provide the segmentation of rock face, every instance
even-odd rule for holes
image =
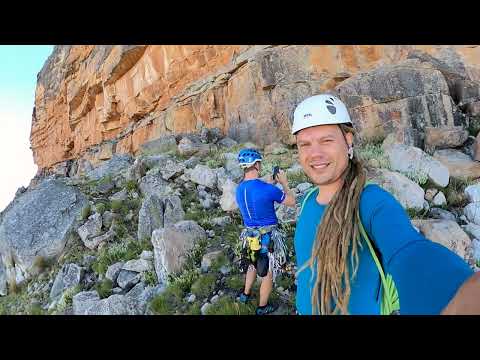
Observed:
[[[453,112],[455,105],[449,93],[448,85],[442,73],[428,63],[423,63],[417,59],[409,59],[397,64],[382,67],[346,80],[338,85],[337,92],[346,103],[360,130],[360,136],[365,139],[385,138],[389,133],[395,133],[400,142],[409,145],[422,147],[424,140],[424,128],[427,126],[456,125],[461,121],[460,112]]]
[[[53,259],[60,255],[69,239],[76,235],[76,230],[78,226],[78,221],[82,208],[88,204],[87,199],[77,189],[67,186],[59,180],[47,179],[34,188],[22,194],[3,212],[0,227],[0,252],[6,272],[8,282],[14,281],[18,283],[30,277],[37,257]]]
[[[154,247],[154,264],[157,277],[160,282],[164,282],[170,273],[180,270],[185,260],[186,253],[193,247],[196,242],[206,239],[206,235],[205,230],[193,221],[181,221],[173,225],[160,229],[154,230],[152,236],[152,243]]]
[[[408,46],[404,45],[370,46],[365,45],[317,46],[295,45],[280,46],[198,45],[118,45],[112,46],[56,46],[38,76],[31,133],[31,143],[36,164],[42,169],[73,159],[83,158],[92,164],[122,153],[137,153],[142,145],[166,135],[196,131],[198,126],[217,128],[234,140],[242,142],[251,141],[263,145],[277,141],[293,142],[289,133],[292,110],[306,96],[325,91],[336,91],[347,103],[362,137],[377,137],[393,132],[406,140],[401,142],[417,146],[424,141],[424,127],[459,126],[464,122],[455,106],[468,107],[469,116],[475,116],[475,104],[479,99],[478,92],[480,48],[470,46]],[[169,141],[144,146],[150,148],[169,149],[173,142],[171,137]],[[69,171],[68,166],[60,165],[64,172]]]
[[[453,251],[462,258],[466,258],[468,248],[470,245],[470,239],[467,235],[456,222],[447,220],[413,220],[412,223],[416,226],[425,237],[446,247]]]

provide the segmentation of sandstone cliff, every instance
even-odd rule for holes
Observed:
[[[41,170],[71,159],[85,158],[94,164],[111,157],[113,153],[137,153],[141,144],[167,133],[196,132],[202,127],[219,128],[227,135],[240,142],[251,141],[263,145],[278,141],[292,143],[289,132],[294,106],[306,96],[326,90],[335,91],[347,102],[355,122],[365,137],[382,137],[391,132],[410,139],[409,143],[416,145],[423,140],[423,126],[468,125],[468,111],[479,111],[480,48],[476,46],[318,46],[291,45],[281,46],[165,45],[145,46],[136,45],[98,46],[77,46],[57,46],[39,74],[32,122],[31,141],[35,162]],[[372,76],[366,75],[352,81],[352,76],[375,69],[383,65],[401,66],[393,69],[381,69]],[[416,58],[409,63],[398,65],[408,58]]]

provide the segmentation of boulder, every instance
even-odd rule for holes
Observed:
[[[141,207],[139,212],[138,227],[137,235],[138,239],[151,238],[153,230],[164,227],[164,203],[157,195],[151,194],[144,199]]]
[[[118,276],[123,267],[124,263],[125,262],[118,262],[113,264],[108,267],[105,276],[106,278],[112,281],[113,285],[114,286],[115,286]]]
[[[468,236],[456,222],[447,220],[412,220],[412,222],[420,231],[425,237],[446,247],[457,254],[464,260],[468,254],[467,252],[471,242]]]
[[[447,167],[418,148],[401,144],[394,144],[386,148],[386,151],[385,151],[390,163],[391,169],[397,171],[404,173],[411,173],[428,176],[431,181],[438,186],[445,187],[449,184],[449,171]]]
[[[473,238],[475,238],[480,239],[480,225],[477,225],[473,223],[467,223],[466,225],[462,226],[463,230]]]
[[[443,164],[449,169],[450,176],[455,178],[467,180],[468,179],[475,179],[480,177],[480,162],[473,161],[471,157],[457,150],[451,149],[436,150],[433,157],[438,160]]]
[[[4,296],[7,295],[7,281],[5,268],[2,261],[2,259],[0,256],[0,296]]]
[[[105,299],[100,299],[97,292],[93,291],[94,292],[81,292],[73,297],[73,309],[74,315],[138,315],[138,311],[136,308],[136,304],[124,295],[115,294]]]
[[[35,259],[39,256],[49,259],[56,258],[61,255],[70,238],[75,237],[78,226],[78,220],[82,210],[88,203],[86,197],[75,188],[66,185],[59,180],[48,179],[38,184],[35,188],[27,191],[17,198],[1,213],[0,228],[0,252],[6,272],[7,279],[14,279],[18,283],[30,277],[34,267]]]
[[[139,183],[139,187],[142,194],[146,197],[153,194],[158,196],[169,195],[173,193],[172,189],[167,181],[163,180],[160,173],[160,169],[155,169],[158,171],[151,173],[149,173],[142,178]]]
[[[163,202],[164,215],[164,226],[172,225],[184,219],[185,213],[182,207],[182,203],[180,197],[175,195],[167,196],[162,198]]]
[[[480,225],[480,202],[474,202],[476,203],[471,203],[467,205],[464,209],[464,214],[470,222],[472,222],[477,225]]]
[[[456,219],[455,215],[448,211],[440,208],[431,208],[429,212],[430,217],[434,219],[440,219],[445,220],[456,221]]]
[[[88,238],[84,241],[84,245],[88,248],[92,250],[96,248],[101,244],[105,242],[107,242],[113,239],[115,235],[115,231],[111,227],[108,231],[101,235],[92,238]]]
[[[232,221],[230,217],[228,216],[224,216],[222,217],[217,217],[210,220],[211,224],[214,225],[221,227],[223,227],[231,223]]]
[[[148,260],[150,260],[148,261],[153,260],[153,251],[144,250],[144,252],[143,250],[140,256],[140,259]]]
[[[226,137],[219,141],[218,144],[219,145],[228,149],[229,149],[237,145],[238,143],[234,140],[228,137]]]
[[[370,180],[382,187],[393,195],[405,209],[412,208],[412,209],[421,210],[424,208],[424,191],[420,186],[401,174],[383,169],[377,169],[371,174],[369,174]]]
[[[101,300],[97,291],[83,291],[73,296],[73,309],[74,315],[85,315],[88,309],[92,306],[97,302]]]
[[[164,180],[169,180],[174,177],[178,176],[182,174],[186,168],[187,167],[183,164],[172,160],[167,160],[166,164],[160,170],[161,175]]]
[[[152,195],[145,199],[139,212],[138,231],[137,230],[138,239],[149,238],[151,237],[153,230],[175,223],[184,219],[185,213],[182,207],[181,199],[175,195],[158,197],[154,195]]]
[[[458,147],[464,144],[467,140],[469,135],[467,130],[460,126],[453,126],[451,127],[425,127],[425,148],[427,152],[432,153],[437,149],[453,148]]]
[[[210,150],[210,146],[207,144],[198,143],[193,141],[186,137],[185,137],[180,140],[180,141],[178,145],[178,152],[183,156],[191,156],[197,153],[200,157],[206,153]]]
[[[130,289],[136,284],[140,281],[140,275],[138,272],[130,271],[122,269],[119,273],[117,279],[117,284],[123,289],[128,290]]]
[[[472,184],[474,185],[467,186],[464,191],[465,194],[469,202],[480,202],[480,184]]]
[[[200,139],[202,143],[217,143],[222,136],[222,131],[218,128],[209,128],[203,127],[200,131]]]
[[[128,192],[126,189],[122,189],[122,190],[116,193],[109,197],[110,202],[111,201],[114,200],[119,201],[123,201],[127,200],[128,196]]]
[[[122,270],[125,270],[138,273],[145,272],[151,270],[153,270],[153,267],[152,262],[144,259],[138,259],[136,260],[130,260],[125,263],[122,268]]]
[[[99,180],[107,176],[115,176],[124,172],[129,168],[132,163],[132,157],[128,154],[114,154],[110,160],[102,162],[96,167],[92,170],[87,172],[86,175],[90,180]]]
[[[222,190],[222,195],[220,201],[220,205],[223,211],[233,211],[239,208],[236,202],[236,190],[238,185],[232,181],[231,180],[227,180],[225,184],[223,185]]]
[[[447,204],[447,201],[444,194],[440,191],[433,199],[432,203],[436,206],[442,206]]]
[[[63,292],[70,288],[74,287],[80,284],[83,274],[83,269],[74,263],[73,263],[63,265],[61,269],[57,275],[54,282],[49,295],[50,299],[55,299],[61,296]]]
[[[202,257],[201,264],[201,269],[203,272],[207,272],[211,267],[213,262],[217,259],[222,256],[223,252],[222,250],[218,250],[218,251],[209,252]]]
[[[188,251],[190,251],[197,242],[202,240],[206,240],[206,235],[205,230],[193,221],[181,221],[176,224],[167,226],[161,229],[154,230],[152,236],[152,243],[154,247],[154,265],[158,280],[162,283],[166,281],[168,274],[173,272],[180,271],[185,261],[185,257]]]
[[[176,140],[174,135],[165,135],[159,138],[149,141],[141,145],[140,148],[143,153],[149,153],[149,154],[153,153],[158,154],[167,152],[175,150],[177,146]]]
[[[101,234],[102,224],[102,217],[99,213],[95,213],[90,215],[87,221],[83,225],[78,228],[77,232],[84,243],[90,238],[95,237]]]
[[[132,304],[134,309],[135,309],[137,314],[145,314],[148,304],[152,299],[155,295],[155,288],[148,286],[146,287],[144,283],[137,283],[126,295],[125,293],[125,298]]]
[[[188,170],[188,174],[192,182],[205,186],[212,189],[215,188],[217,181],[217,176],[215,171],[207,166],[198,164],[193,170]]]
[[[436,194],[437,196],[438,190],[436,189],[427,189],[425,193],[425,198],[426,200],[431,202],[435,196]]]

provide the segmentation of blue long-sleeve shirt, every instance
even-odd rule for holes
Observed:
[[[427,239],[413,228],[405,211],[392,195],[377,185],[372,184],[365,187],[360,199],[360,217],[367,233],[381,254],[381,261],[385,270],[392,275],[399,293],[401,314],[439,314],[452,298],[464,281],[472,275],[473,271],[463,259],[445,247]],[[356,276],[351,282],[351,293],[348,310],[350,314],[380,314],[381,288],[381,281],[379,273],[366,243],[362,242],[364,248],[359,248],[359,263]],[[294,241],[298,270],[309,260],[317,229],[326,207],[316,201],[317,190],[307,200],[297,223]],[[299,313],[305,315],[312,313],[311,294],[315,278],[310,282],[311,272],[308,267],[298,274],[297,283],[296,306]]]

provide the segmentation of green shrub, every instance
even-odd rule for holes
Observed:
[[[54,265],[54,260],[52,259],[48,259],[42,256],[38,255],[39,256],[36,256],[34,260],[33,267],[38,273],[42,273],[46,271]]]
[[[124,201],[120,200],[111,200],[110,204],[110,208],[113,212],[123,214],[121,215],[126,215],[128,212],[128,208],[126,204],[124,204]]]
[[[238,274],[230,276],[226,279],[226,286],[231,289],[234,290],[239,290],[243,289],[245,281],[244,276],[245,275],[241,275]]]
[[[87,220],[91,213],[91,206],[89,203],[82,208],[80,215],[80,220],[83,221]]]
[[[64,292],[54,311],[56,313],[63,313],[65,310],[73,305],[73,297],[78,293],[82,290],[81,289],[80,285],[77,285],[77,286],[69,288]]]
[[[199,273],[197,269],[191,268],[189,269],[185,269],[178,275],[171,275],[169,280],[169,284],[173,284],[179,288],[184,293],[186,293],[190,291],[193,283],[197,280],[200,274]]]
[[[471,185],[476,183],[476,181],[469,179],[465,180],[451,177],[448,186],[442,190],[446,198],[448,205],[454,207],[463,207],[468,204],[468,200],[464,192],[465,188]]]
[[[155,286],[158,282],[156,273],[154,270],[150,270],[146,272],[145,272],[143,276],[144,276],[144,281],[147,286]]]
[[[134,180],[129,180],[125,183],[124,187],[127,191],[132,192],[138,192],[138,185],[136,181]]]
[[[201,276],[191,285],[191,291],[197,298],[202,299],[206,298],[214,291],[216,283],[217,277],[215,274],[206,274]]]
[[[105,279],[95,285],[95,289],[98,293],[101,299],[109,297],[112,293],[113,283],[110,279],[105,278]]]
[[[98,274],[104,274],[110,265],[120,261],[126,261],[138,258],[142,251],[151,249],[151,243],[140,242],[132,239],[126,241],[116,242],[107,247],[102,248],[99,252],[97,257],[95,261],[92,265],[92,269]]]
[[[96,204],[95,208],[97,213],[101,214],[101,215],[106,211],[107,207],[105,203],[99,203],[97,204]]]
[[[421,186],[426,184],[428,180],[428,175],[423,171],[413,171],[409,172],[402,172],[403,174],[404,175],[414,182]]]
[[[212,262],[211,266],[211,270],[212,272],[216,272],[220,271],[221,267],[227,265],[229,262],[229,260],[224,253],[222,253]]]
[[[294,280],[292,277],[285,274],[283,274],[276,279],[276,284],[278,287],[282,287],[284,289],[290,289],[294,284]]]
[[[240,303],[236,301],[230,297],[224,296],[219,299],[216,303],[211,305],[206,311],[206,315],[253,315],[255,312],[255,306],[253,303],[247,304]]]
[[[170,284],[163,293],[155,297],[150,303],[150,307],[155,314],[160,315],[174,314],[178,308],[182,305],[184,294],[181,288],[176,284]]]
[[[167,315],[172,314],[176,311],[175,310],[172,304],[169,302],[167,297],[163,294],[161,294],[152,299],[150,303],[150,307],[154,314],[159,315]]]
[[[189,315],[201,315],[201,308],[199,304],[197,303],[191,303],[189,307],[186,314]]]
[[[42,309],[42,307],[37,303],[33,304],[31,304],[28,309],[28,315],[45,315],[46,313],[46,311]]]
[[[390,169],[390,164],[389,160],[387,156],[383,150],[382,145],[379,141],[378,143],[368,143],[360,145],[355,148],[355,152],[359,160],[363,161],[366,165],[370,160],[374,159],[377,161],[380,168]]]
[[[410,219],[423,219],[427,218],[428,210],[423,209],[419,210],[411,208],[407,208],[406,211]]]
[[[287,179],[291,188],[293,188],[302,183],[306,182],[310,182],[310,180],[306,174],[302,171],[298,171],[296,172],[287,172]]]

